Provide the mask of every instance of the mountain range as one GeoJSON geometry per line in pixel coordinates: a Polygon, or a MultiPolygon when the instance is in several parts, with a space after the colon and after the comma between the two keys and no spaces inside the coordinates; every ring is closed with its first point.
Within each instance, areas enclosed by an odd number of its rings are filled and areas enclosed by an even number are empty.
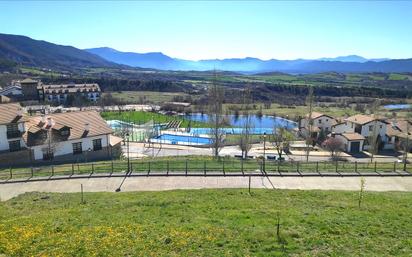
{"type": "Polygon", "coordinates": [[[392,60],[384,58],[380,59],[368,59],[355,55],[344,56],[333,58],[323,58],[312,60],[305,59],[287,60],[275,60],[277,59],[264,60],[250,57],[242,58],[220,59],[214,59],[194,61],[175,58],[170,57],[160,52],[146,53],[123,52],[107,47],[87,49],[84,50],[97,55],[109,61],[134,67],[150,68],[164,70],[190,70],[203,71],[216,69],[220,70],[251,73],[271,72],[276,71],[290,73],[309,73],[328,72],[332,71],[337,72],[412,72],[412,59],[408,59],[392,60]]]}
{"type": "Polygon", "coordinates": [[[351,72],[412,72],[412,59],[368,59],[355,55],[344,56],[333,58],[323,58],[312,60],[303,59],[289,60],[279,60],[275,59],[265,60],[249,57],[245,58],[213,59],[196,61],[173,58],[160,52],[144,53],[123,52],[107,47],[94,48],[82,50],[71,46],[59,45],[44,41],[31,39],[25,36],[4,34],[0,34],[0,67],[11,64],[53,69],[66,69],[70,70],[87,67],[99,67],[122,68],[127,66],[163,70],[186,71],[191,70],[198,71],[217,70],[247,73],[281,72],[290,73],[351,72]]]}

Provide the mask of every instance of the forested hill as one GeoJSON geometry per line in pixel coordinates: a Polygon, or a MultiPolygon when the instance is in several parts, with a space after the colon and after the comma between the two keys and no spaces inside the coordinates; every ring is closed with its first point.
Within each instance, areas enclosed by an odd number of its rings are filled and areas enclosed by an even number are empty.
{"type": "Polygon", "coordinates": [[[57,69],[65,69],[70,70],[74,68],[91,67],[121,67],[121,65],[108,61],[98,56],[71,46],[66,46],[50,43],[45,41],[35,40],[25,36],[4,34],[0,34],[0,64],[13,66],[17,64],[44,68],[57,69]]]}

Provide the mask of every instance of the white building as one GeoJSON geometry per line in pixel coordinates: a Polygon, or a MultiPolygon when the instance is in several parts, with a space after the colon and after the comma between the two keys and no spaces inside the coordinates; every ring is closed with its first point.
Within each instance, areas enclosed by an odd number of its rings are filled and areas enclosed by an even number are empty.
{"type": "Polygon", "coordinates": [[[2,104],[0,107],[0,166],[5,166],[19,164],[32,164],[53,161],[54,163],[63,162],[73,162],[112,158],[113,155],[118,153],[122,139],[113,136],[111,129],[96,111],[90,111],[76,112],[52,114],[45,116],[26,117],[21,111],[20,104],[2,104]]]}
{"type": "Polygon", "coordinates": [[[356,153],[361,151],[370,149],[370,139],[371,141],[373,136],[377,139],[378,149],[391,149],[387,145],[387,139],[386,132],[387,122],[382,119],[376,118],[370,116],[358,114],[347,118],[341,123],[335,124],[332,128],[332,133],[342,139],[348,152],[356,153]]]}
{"type": "MultiPolygon", "coordinates": [[[[316,138],[318,137],[320,132],[323,131],[325,136],[331,132],[332,126],[336,124],[336,119],[331,116],[322,113],[316,112],[312,112],[311,118],[312,122],[312,126],[311,130],[312,138],[316,138]]],[[[301,135],[305,137],[309,136],[308,135],[309,125],[309,115],[306,115],[304,118],[300,119],[299,124],[299,130],[301,135]]]]}
{"type": "Polygon", "coordinates": [[[0,104],[0,152],[8,151],[9,152],[18,151],[25,147],[25,143],[22,138],[22,136],[25,132],[25,124],[26,118],[23,114],[22,109],[20,105],[16,103],[11,103],[9,104],[0,104]]]}
{"type": "Polygon", "coordinates": [[[73,99],[78,97],[82,97],[87,100],[94,102],[99,101],[101,92],[99,85],[95,83],[92,84],[72,84],[50,85],[46,85],[42,84],[37,88],[38,90],[39,99],[42,101],[46,101],[60,103],[66,103],[70,97],[73,99]]]}

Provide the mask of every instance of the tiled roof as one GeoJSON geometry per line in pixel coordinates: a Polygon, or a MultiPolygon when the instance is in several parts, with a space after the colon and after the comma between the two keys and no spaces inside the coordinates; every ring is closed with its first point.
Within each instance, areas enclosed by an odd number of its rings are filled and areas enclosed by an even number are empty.
{"type": "Polygon", "coordinates": [[[409,135],[410,134],[412,133],[412,125],[409,121],[405,120],[395,120],[397,121],[393,121],[388,124],[386,130],[386,134],[391,137],[394,136],[402,137],[406,137],[408,131],[409,135]],[[409,122],[409,126],[408,128],[408,124],[409,122]]]}
{"type": "MultiPolygon", "coordinates": [[[[70,129],[70,133],[69,136],[63,138],[59,135],[59,141],[72,140],[80,139],[86,137],[91,137],[100,135],[111,134],[113,131],[101,117],[100,114],[94,111],[84,111],[80,112],[72,112],[48,115],[47,118],[51,118],[53,126],[52,126],[54,133],[66,127],[70,129]]],[[[38,132],[45,131],[50,128],[47,119],[44,123],[41,116],[31,118],[27,124],[26,123],[27,131],[23,136],[23,138],[29,146],[44,144],[47,139],[38,132]]]]}
{"type": "Polygon", "coordinates": [[[342,133],[341,135],[344,137],[349,141],[361,140],[365,140],[365,137],[358,133],[342,133]]]}
{"type": "Polygon", "coordinates": [[[23,80],[19,82],[22,83],[35,83],[39,82],[30,78],[25,78],[27,79],[23,79],[23,80]]]}
{"type": "Polygon", "coordinates": [[[0,104],[0,124],[5,124],[22,122],[25,121],[25,116],[23,115],[21,106],[17,103],[9,103],[5,104],[0,104]]]}
{"type": "Polygon", "coordinates": [[[382,121],[381,119],[375,118],[371,116],[359,114],[356,115],[352,116],[351,116],[346,119],[348,121],[358,124],[363,125],[373,121],[378,120],[382,121]]]}
{"type": "MultiPolygon", "coordinates": [[[[312,112],[312,114],[311,118],[314,119],[324,116],[326,116],[330,118],[334,119],[332,116],[317,112],[312,112]]],[[[309,114],[307,114],[306,117],[309,118],[309,114]]]]}
{"type": "Polygon", "coordinates": [[[39,88],[44,90],[46,94],[57,93],[61,91],[63,91],[60,93],[65,93],[66,91],[70,93],[83,92],[99,92],[100,88],[98,84],[94,83],[92,84],[70,84],[50,85],[41,85],[39,88]]]}

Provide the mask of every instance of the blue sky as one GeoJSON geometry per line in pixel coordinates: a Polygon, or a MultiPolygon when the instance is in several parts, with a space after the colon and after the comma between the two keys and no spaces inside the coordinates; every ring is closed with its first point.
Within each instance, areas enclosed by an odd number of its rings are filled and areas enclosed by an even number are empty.
{"type": "Polygon", "coordinates": [[[285,59],[330,57],[355,54],[370,58],[386,57],[393,58],[412,58],[412,2],[405,1],[401,2],[357,2],[353,1],[341,2],[286,2],[256,1],[200,2],[190,1],[174,2],[168,1],[150,2],[70,1],[66,2],[48,1],[0,1],[0,33],[27,35],[33,38],[81,48],[108,46],[122,51],[145,52],[162,52],[173,57],[196,60],[210,58],[251,57],[285,59]]]}

